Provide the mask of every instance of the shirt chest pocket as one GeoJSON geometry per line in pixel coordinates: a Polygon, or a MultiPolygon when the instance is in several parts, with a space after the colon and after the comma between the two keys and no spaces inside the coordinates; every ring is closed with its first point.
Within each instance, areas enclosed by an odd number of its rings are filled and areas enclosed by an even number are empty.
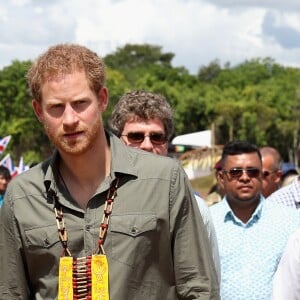
{"type": "Polygon", "coordinates": [[[110,226],[112,253],[112,258],[127,265],[132,266],[136,264],[150,256],[154,250],[154,244],[158,234],[157,229],[157,217],[153,214],[132,214],[128,215],[111,215],[110,226]]]}
{"type": "Polygon", "coordinates": [[[24,250],[24,254],[26,258],[26,262],[29,272],[29,276],[32,283],[38,284],[38,279],[42,279],[39,284],[47,277],[51,274],[57,274],[58,266],[58,260],[62,253],[63,248],[59,239],[56,225],[47,226],[36,228],[31,228],[25,229],[24,235],[24,239],[23,244],[25,248],[24,250]]]}
{"type": "Polygon", "coordinates": [[[26,229],[25,232],[25,243],[28,249],[28,250],[39,251],[39,248],[41,251],[45,250],[50,249],[54,247],[61,247],[61,244],[59,239],[57,227],[55,226],[46,226],[48,227],[43,227],[26,229]]]}

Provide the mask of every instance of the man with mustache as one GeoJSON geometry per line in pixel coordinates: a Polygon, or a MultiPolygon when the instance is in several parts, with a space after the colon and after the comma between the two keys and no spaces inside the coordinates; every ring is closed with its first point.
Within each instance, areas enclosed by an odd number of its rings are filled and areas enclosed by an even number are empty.
{"type": "Polygon", "coordinates": [[[88,299],[132,300],[137,299],[157,300],[194,299],[219,299],[219,289],[207,236],[190,184],[181,166],[173,160],[127,147],[114,135],[104,129],[102,115],[108,104],[108,90],[105,84],[105,67],[101,58],[94,52],[83,46],[71,44],[60,44],[51,47],[34,62],[27,75],[29,87],[33,97],[33,108],[38,120],[42,123],[49,138],[56,147],[52,157],[13,179],[6,192],[4,204],[1,209],[0,234],[1,255],[0,274],[0,299],[57,299],[61,300],[88,299]]]}
{"type": "Polygon", "coordinates": [[[248,142],[240,141],[233,141],[225,145],[222,154],[222,169],[218,174],[218,180],[224,189],[225,195],[222,201],[210,207],[211,214],[214,222],[218,241],[221,265],[221,299],[228,300],[258,300],[266,300],[271,298],[273,277],[289,236],[299,227],[300,223],[299,213],[295,210],[266,200],[262,195],[262,158],[258,147],[248,142]]]}

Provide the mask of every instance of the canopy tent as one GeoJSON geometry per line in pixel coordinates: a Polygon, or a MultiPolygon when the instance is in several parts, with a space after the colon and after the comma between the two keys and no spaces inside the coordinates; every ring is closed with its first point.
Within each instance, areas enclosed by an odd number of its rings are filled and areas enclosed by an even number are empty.
{"type": "Polygon", "coordinates": [[[181,135],[175,137],[171,142],[174,145],[187,145],[197,147],[211,147],[212,145],[212,137],[211,130],[203,130],[205,131],[200,131],[198,132],[181,135]]]}
{"type": "Polygon", "coordinates": [[[171,144],[176,145],[192,146],[195,150],[188,151],[182,154],[179,158],[187,174],[189,179],[193,179],[205,176],[211,174],[215,164],[220,158],[221,150],[220,146],[213,145],[212,140],[212,130],[205,130],[197,132],[181,135],[174,138],[171,142],[171,144]]]}

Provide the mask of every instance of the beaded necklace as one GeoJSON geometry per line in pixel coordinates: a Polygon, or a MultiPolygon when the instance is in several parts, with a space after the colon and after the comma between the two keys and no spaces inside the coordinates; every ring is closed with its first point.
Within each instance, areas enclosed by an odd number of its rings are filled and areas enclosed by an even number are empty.
{"type": "Polygon", "coordinates": [[[103,247],[107,233],[109,224],[110,216],[112,212],[113,204],[118,186],[119,181],[117,177],[112,183],[108,191],[104,207],[104,211],[99,231],[99,236],[97,248],[93,255],[76,258],[72,257],[71,251],[68,247],[68,236],[65,224],[62,207],[59,202],[56,194],[53,194],[54,202],[54,209],[58,231],[59,238],[63,248],[59,263],[58,300],[109,300],[108,275],[108,264],[106,255],[103,247]]]}

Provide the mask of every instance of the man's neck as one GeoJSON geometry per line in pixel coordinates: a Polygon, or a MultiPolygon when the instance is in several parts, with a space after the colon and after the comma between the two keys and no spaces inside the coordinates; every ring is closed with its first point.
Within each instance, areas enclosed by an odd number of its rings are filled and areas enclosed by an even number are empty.
{"type": "Polygon", "coordinates": [[[89,200],[94,194],[101,183],[110,172],[111,154],[108,144],[105,142],[101,148],[93,149],[80,156],[61,155],[61,160],[59,168],[60,174],[62,178],[62,183],[65,184],[67,189],[79,206],[85,209],[89,200]]]}
{"type": "Polygon", "coordinates": [[[249,200],[249,202],[242,203],[238,203],[242,205],[237,205],[237,203],[228,199],[227,200],[227,201],[235,216],[240,219],[243,223],[247,223],[252,216],[260,202],[260,198],[258,197],[257,199],[249,200]]]}

